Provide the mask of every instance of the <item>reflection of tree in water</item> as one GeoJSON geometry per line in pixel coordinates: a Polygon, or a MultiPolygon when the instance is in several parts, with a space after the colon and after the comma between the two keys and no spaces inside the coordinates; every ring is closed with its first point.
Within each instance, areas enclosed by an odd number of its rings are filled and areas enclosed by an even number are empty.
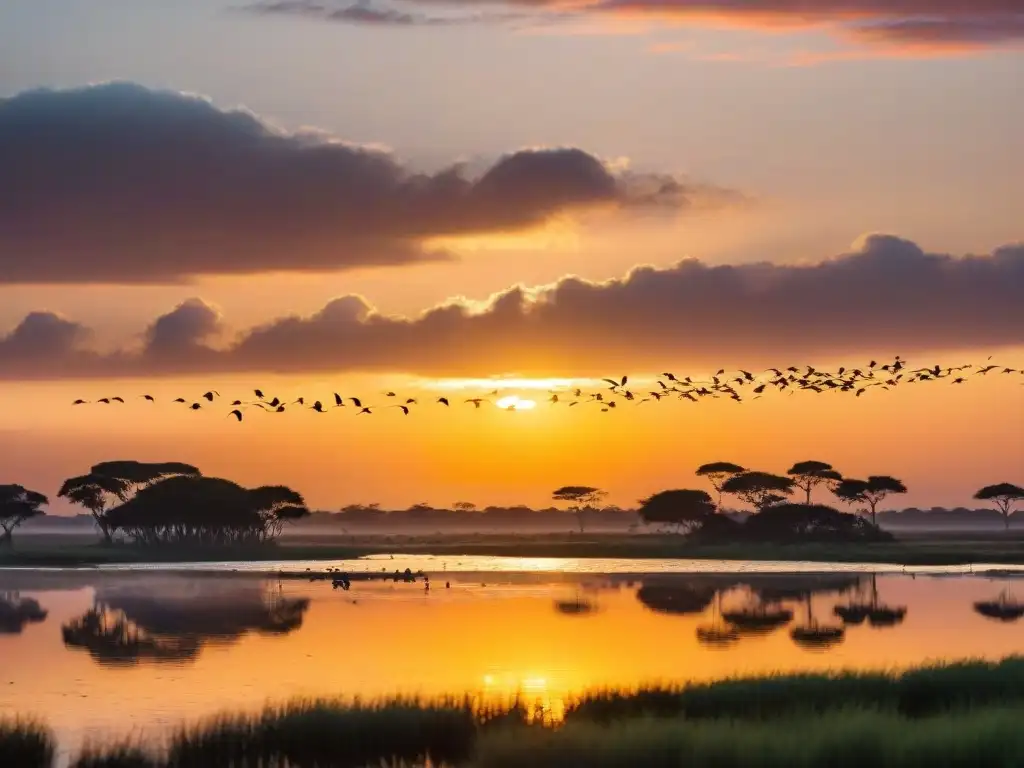
{"type": "Polygon", "coordinates": [[[678,615],[702,614],[713,602],[716,592],[715,587],[693,583],[685,584],[643,584],[636,593],[637,599],[646,607],[654,612],[678,615]]]}
{"type": "Polygon", "coordinates": [[[834,606],[833,613],[847,625],[858,625],[863,624],[865,620],[872,626],[878,628],[894,627],[902,622],[906,613],[906,606],[900,606],[890,607],[879,602],[876,574],[871,574],[869,581],[870,585],[870,593],[867,599],[862,595],[846,604],[834,606]]]}
{"type": "Polygon", "coordinates": [[[38,623],[44,621],[48,614],[34,598],[22,598],[17,591],[0,591],[0,634],[20,634],[26,625],[30,623],[38,623]]]}
{"type": "Polygon", "coordinates": [[[572,600],[554,600],[554,608],[558,613],[569,616],[584,616],[594,614],[598,609],[597,602],[581,597],[578,591],[572,600]]]}
{"type": "Polygon", "coordinates": [[[713,648],[723,648],[731,646],[740,639],[741,634],[737,627],[723,623],[722,608],[722,600],[723,590],[718,590],[715,599],[715,610],[711,623],[697,626],[695,632],[698,643],[713,648]]]}
{"type": "Polygon", "coordinates": [[[1024,615],[1024,606],[1012,594],[1008,582],[995,600],[975,602],[973,607],[977,613],[987,618],[1006,623],[1017,621],[1024,615]]]}
{"type": "Polygon", "coordinates": [[[184,661],[194,659],[204,645],[233,642],[251,631],[261,634],[286,634],[300,627],[309,604],[308,598],[288,598],[260,582],[241,584],[204,584],[198,589],[167,588],[166,585],[97,588],[93,607],[82,616],[62,627],[65,646],[83,648],[100,663],[133,664],[143,661],[184,661]]]}
{"type": "Polygon", "coordinates": [[[856,575],[766,575],[710,575],[689,578],[681,583],[646,583],[637,592],[637,599],[649,609],[657,612],[678,615],[703,614],[711,605],[715,605],[710,622],[695,627],[697,642],[710,647],[728,647],[745,638],[766,635],[791,624],[795,612],[786,604],[800,601],[806,608],[806,620],[791,630],[790,635],[795,643],[806,648],[828,648],[842,641],[846,633],[842,626],[821,625],[813,615],[810,598],[815,595],[842,595],[858,588],[864,579],[856,575]],[[724,594],[741,588],[745,596],[741,605],[728,608],[722,606],[724,594]]]}
{"type": "Polygon", "coordinates": [[[840,625],[824,625],[819,623],[813,614],[812,599],[812,592],[805,592],[804,601],[806,613],[804,623],[791,629],[790,635],[794,643],[809,650],[824,650],[840,643],[845,639],[845,628],[840,625]]]}

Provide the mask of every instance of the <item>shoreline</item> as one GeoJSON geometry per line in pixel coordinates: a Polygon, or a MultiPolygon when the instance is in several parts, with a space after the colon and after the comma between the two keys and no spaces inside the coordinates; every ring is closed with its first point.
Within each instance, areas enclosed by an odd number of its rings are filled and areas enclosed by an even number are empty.
{"type": "MultiPolygon", "coordinates": [[[[90,536],[16,535],[12,545],[0,550],[0,568],[81,568],[174,565],[211,563],[221,568],[226,564],[287,563],[305,561],[310,564],[394,556],[396,563],[379,562],[390,571],[403,559],[496,557],[537,559],[706,561],[750,563],[793,563],[841,566],[877,566],[896,571],[914,568],[952,568],[1014,569],[1024,566],[1024,537],[977,534],[956,539],[940,535],[908,537],[885,543],[857,544],[810,542],[783,544],[747,542],[724,544],[695,544],[673,536],[611,534],[565,535],[534,534],[430,535],[372,535],[307,537],[287,535],[270,545],[230,549],[194,548],[143,548],[125,544],[105,545],[90,536]]],[[[522,570],[537,570],[531,563],[522,570]]]]}

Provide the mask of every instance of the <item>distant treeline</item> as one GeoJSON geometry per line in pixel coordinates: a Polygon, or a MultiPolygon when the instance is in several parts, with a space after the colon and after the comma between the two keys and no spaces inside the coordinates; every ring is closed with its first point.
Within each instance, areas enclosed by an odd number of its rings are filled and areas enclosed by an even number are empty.
{"type": "MultiPolygon", "coordinates": [[[[296,528],[312,526],[342,526],[353,529],[434,527],[469,528],[515,528],[530,527],[560,529],[576,527],[575,512],[551,507],[535,509],[525,505],[509,506],[489,506],[472,510],[415,506],[404,509],[386,510],[374,505],[350,505],[337,512],[317,511],[297,523],[296,528]]],[[[997,510],[990,508],[954,508],[934,507],[927,509],[913,507],[900,510],[887,510],[878,512],[878,522],[883,527],[917,526],[922,527],[1003,527],[1003,518],[997,510]]],[[[644,528],[637,509],[627,509],[612,505],[587,510],[587,530],[644,528]]],[[[753,513],[748,511],[727,509],[722,512],[738,521],[743,521],[753,513]]],[[[1024,515],[1016,514],[1010,516],[1012,525],[1024,521],[1024,515]]]]}
{"type": "MultiPolygon", "coordinates": [[[[577,527],[575,512],[553,507],[534,508],[524,505],[474,507],[468,510],[417,505],[403,509],[384,509],[377,505],[349,505],[338,511],[316,511],[296,522],[294,528],[327,527],[355,531],[428,529],[433,530],[478,530],[498,529],[565,530],[577,527]]],[[[886,510],[878,512],[878,522],[881,527],[960,528],[1003,528],[1003,519],[998,511],[992,508],[936,507],[925,509],[912,507],[899,510],[886,510]]],[[[588,521],[587,528],[592,531],[626,531],[646,528],[639,519],[638,510],[609,505],[605,507],[587,510],[588,521]]],[[[70,516],[48,516],[35,518],[24,525],[26,531],[64,531],[74,529],[93,531],[95,523],[88,513],[70,516]]],[[[726,514],[740,522],[752,513],[744,510],[724,510],[726,514]]],[[[1016,513],[1011,516],[1011,526],[1024,523],[1024,516],[1016,513]]]]}

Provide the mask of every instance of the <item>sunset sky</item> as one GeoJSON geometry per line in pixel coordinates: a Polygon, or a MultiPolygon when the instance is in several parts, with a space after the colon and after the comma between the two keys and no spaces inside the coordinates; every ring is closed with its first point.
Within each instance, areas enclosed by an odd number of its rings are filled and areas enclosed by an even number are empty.
{"type": "Polygon", "coordinates": [[[914,367],[986,361],[1024,368],[1024,5],[1018,0],[303,0],[8,0],[0,6],[0,434],[4,482],[17,482],[54,495],[61,479],[113,457],[185,461],[246,484],[288,483],[318,509],[376,500],[388,506],[454,502],[547,504],[552,488],[569,483],[601,486],[623,506],[662,488],[694,486],[696,465],[718,459],[781,472],[797,459],[823,459],[849,475],[895,474],[911,487],[907,505],[962,504],[984,483],[1024,482],[1024,377],[972,377],[968,387],[934,383],[865,395],[769,395],[755,402],[650,403],[614,412],[548,405],[546,390],[628,373],[641,393],[664,371],[701,376],[723,369],[802,365],[855,367],[901,355],[914,367]],[[395,408],[356,418],[353,410],[250,415],[239,425],[219,406],[193,414],[168,401],[216,389],[227,398],[248,398],[255,387],[283,398],[329,399],[334,391],[384,406],[386,389],[422,400],[407,419],[395,408]],[[511,413],[461,402],[495,388],[494,379],[539,407],[511,413]],[[126,406],[72,408],[71,401],[125,396],[126,406]],[[448,392],[452,409],[431,401],[448,392]]]}

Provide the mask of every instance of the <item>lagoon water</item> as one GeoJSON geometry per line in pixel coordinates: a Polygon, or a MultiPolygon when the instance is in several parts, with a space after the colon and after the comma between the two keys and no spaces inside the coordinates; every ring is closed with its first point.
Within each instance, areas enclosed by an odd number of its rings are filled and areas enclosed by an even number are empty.
{"type": "Polygon", "coordinates": [[[698,680],[781,671],[908,667],[929,661],[970,657],[995,659],[1024,651],[1024,622],[990,619],[976,611],[975,603],[1012,597],[1016,580],[1004,573],[964,575],[935,568],[921,574],[874,567],[750,564],[692,563],[675,574],[650,561],[618,561],[561,561],[557,569],[548,561],[495,558],[384,558],[339,564],[346,570],[424,569],[433,573],[428,591],[422,582],[353,582],[349,591],[333,588],[330,582],[278,577],[258,571],[311,568],[307,563],[176,567],[174,572],[148,567],[56,570],[0,570],[0,714],[37,715],[55,729],[65,748],[85,740],[128,734],[155,738],[167,728],[227,709],[246,709],[294,696],[377,696],[391,694],[509,696],[517,692],[557,712],[567,698],[589,688],[698,680]],[[855,619],[843,606],[862,606],[855,619]]]}

